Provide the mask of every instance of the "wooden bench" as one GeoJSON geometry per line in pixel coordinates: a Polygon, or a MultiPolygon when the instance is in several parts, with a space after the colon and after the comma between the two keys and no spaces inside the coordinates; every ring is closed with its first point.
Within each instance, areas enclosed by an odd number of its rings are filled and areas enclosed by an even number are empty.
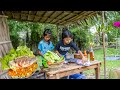
{"type": "Polygon", "coordinates": [[[96,69],[95,70],[96,79],[100,79],[100,67],[101,63],[102,62],[98,61],[94,60],[96,61],[91,61],[91,65],[89,66],[81,66],[74,63],[66,64],[65,63],[62,67],[55,70],[49,70],[45,72],[46,78],[47,79],[60,79],[62,77],[67,76],[78,73],[88,70],[92,69],[96,69]]]}

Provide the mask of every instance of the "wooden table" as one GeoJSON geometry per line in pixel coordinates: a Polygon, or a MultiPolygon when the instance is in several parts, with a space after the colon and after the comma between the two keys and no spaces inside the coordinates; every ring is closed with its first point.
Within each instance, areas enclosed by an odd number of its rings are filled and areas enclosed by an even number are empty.
{"type": "Polygon", "coordinates": [[[96,77],[95,75],[96,79],[100,79],[100,68],[101,62],[96,60],[95,61],[91,61],[91,65],[89,66],[82,66],[75,64],[77,63],[64,64],[62,67],[55,70],[49,70],[45,72],[46,76],[46,79],[60,79],[62,77],[67,76],[78,73],[88,70],[93,69],[95,69],[95,73],[96,77]]]}

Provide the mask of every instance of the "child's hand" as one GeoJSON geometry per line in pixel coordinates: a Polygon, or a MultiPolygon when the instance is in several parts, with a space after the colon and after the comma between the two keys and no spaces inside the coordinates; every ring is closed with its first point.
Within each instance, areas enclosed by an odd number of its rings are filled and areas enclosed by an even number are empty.
{"type": "Polygon", "coordinates": [[[57,51],[54,52],[60,57],[63,56],[57,51]]]}
{"type": "Polygon", "coordinates": [[[60,54],[57,55],[60,57],[62,57],[62,55],[60,54]]]}
{"type": "Polygon", "coordinates": [[[84,63],[88,61],[87,58],[86,59],[83,55],[82,62],[84,63]]]}

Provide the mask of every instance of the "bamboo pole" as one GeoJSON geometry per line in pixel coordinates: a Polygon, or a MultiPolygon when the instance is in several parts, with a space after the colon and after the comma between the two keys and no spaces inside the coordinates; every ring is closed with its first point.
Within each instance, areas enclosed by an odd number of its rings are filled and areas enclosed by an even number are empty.
{"type": "MultiPolygon", "coordinates": [[[[104,59],[104,79],[106,79],[106,53],[105,42],[105,38],[104,27],[102,31],[103,43],[103,47],[104,59]]],[[[105,11],[102,11],[102,24],[104,24],[104,19],[105,11]]]]}

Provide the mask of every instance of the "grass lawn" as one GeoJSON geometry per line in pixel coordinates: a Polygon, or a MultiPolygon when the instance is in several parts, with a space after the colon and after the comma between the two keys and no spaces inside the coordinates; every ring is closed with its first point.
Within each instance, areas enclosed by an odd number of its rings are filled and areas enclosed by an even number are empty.
{"type": "MultiPolygon", "coordinates": [[[[102,62],[102,64],[100,70],[101,70],[100,73],[100,78],[103,79],[104,79],[104,64],[103,55],[104,57],[103,53],[103,49],[99,49],[101,50],[95,50],[94,52],[95,56],[95,60],[103,61],[102,62]]],[[[106,70],[107,78],[109,78],[108,74],[109,76],[109,71],[112,69],[119,68],[120,66],[120,60],[116,60],[112,61],[113,60],[109,61],[111,60],[106,60],[106,70]]],[[[116,55],[116,49],[112,48],[107,48],[106,51],[106,56],[112,56],[116,55]]],[[[89,71],[85,71],[84,74],[88,77],[90,77],[95,78],[94,71],[95,70],[87,70],[89,71]]],[[[120,53],[118,50],[118,55],[120,55],[120,53]]]]}

